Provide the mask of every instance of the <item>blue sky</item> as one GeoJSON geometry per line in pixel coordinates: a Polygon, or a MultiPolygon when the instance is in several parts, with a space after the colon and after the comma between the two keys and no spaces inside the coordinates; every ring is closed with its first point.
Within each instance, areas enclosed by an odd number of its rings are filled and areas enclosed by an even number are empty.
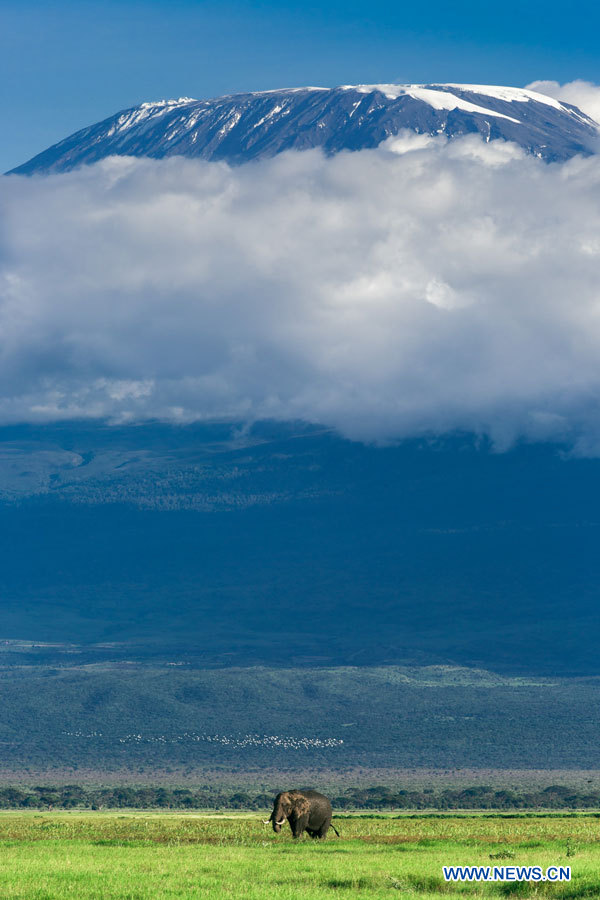
{"type": "Polygon", "coordinates": [[[75,130],[143,100],[186,95],[202,98],[237,91],[309,84],[332,86],[340,83],[394,81],[455,81],[521,85],[536,79],[600,81],[600,55],[597,50],[600,7],[596,2],[565,4],[506,0],[502,3],[430,1],[426,4],[349,0],[329,2],[207,2],[150,0],[114,2],[3,0],[0,4],[0,77],[4,131],[0,145],[0,172],[20,163],[75,130]]]}

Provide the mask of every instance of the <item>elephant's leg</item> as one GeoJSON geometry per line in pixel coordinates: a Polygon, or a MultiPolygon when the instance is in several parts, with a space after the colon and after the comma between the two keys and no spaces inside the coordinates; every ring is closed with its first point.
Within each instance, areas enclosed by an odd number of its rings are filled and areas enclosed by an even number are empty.
{"type": "Polygon", "coordinates": [[[330,825],[330,819],[326,819],[322,826],[318,830],[316,833],[316,837],[320,839],[326,839],[327,835],[330,825]]]}
{"type": "Polygon", "coordinates": [[[298,839],[301,838],[303,833],[306,829],[307,824],[308,820],[308,816],[301,816],[294,820],[293,823],[290,819],[290,823],[294,839],[298,839]]]}

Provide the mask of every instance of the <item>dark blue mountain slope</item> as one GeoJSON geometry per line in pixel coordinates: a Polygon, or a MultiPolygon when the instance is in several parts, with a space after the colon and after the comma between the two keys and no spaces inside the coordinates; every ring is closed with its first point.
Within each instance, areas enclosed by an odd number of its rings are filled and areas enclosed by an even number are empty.
{"type": "Polygon", "coordinates": [[[524,89],[475,85],[390,85],[345,86],[332,89],[304,88],[240,94],[208,100],[182,99],[152,102],[120,112],[103,121],[80,130],[12,171],[21,174],[62,172],[115,155],[160,158],[175,156],[227,161],[236,164],[272,156],[289,149],[320,148],[328,153],[374,147],[406,128],[420,134],[458,136],[475,132],[487,141],[501,138],[513,141],[528,152],[550,161],[566,160],[576,154],[592,152],[598,145],[598,125],[575,107],[524,89]]]}
{"type": "MultiPolygon", "coordinates": [[[[383,448],[351,443],[314,428],[264,427],[240,441],[222,428],[151,426],[124,428],[70,425],[61,427],[2,429],[0,583],[3,608],[1,638],[77,644],[82,659],[113,658],[163,659],[172,652],[197,664],[352,665],[391,663],[450,663],[481,666],[510,673],[594,673],[598,670],[600,556],[597,547],[600,524],[600,460],[567,459],[553,446],[524,446],[499,455],[465,437],[432,444],[414,442],[383,448]]],[[[73,648],[55,650],[73,661],[73,648]]]]}

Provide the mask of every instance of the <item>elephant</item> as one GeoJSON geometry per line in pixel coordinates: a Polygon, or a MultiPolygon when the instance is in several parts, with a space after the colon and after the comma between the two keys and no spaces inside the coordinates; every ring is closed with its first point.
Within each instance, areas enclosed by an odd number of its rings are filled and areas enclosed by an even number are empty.
{"type": "Polygon", "coordinates": [[[292,790],[280,792],[275,798],[273,811],[264,824],[272,823],[273,831],[279,833],[284,822],[288,820],[294,839],[300,838],[305,830],[312,838],[326,839],[329,826],[333,829],[339,838],[339,831],[331,824],[332,814],[332,808],[329,799],[319,792],[312,790],[292,790]]]}

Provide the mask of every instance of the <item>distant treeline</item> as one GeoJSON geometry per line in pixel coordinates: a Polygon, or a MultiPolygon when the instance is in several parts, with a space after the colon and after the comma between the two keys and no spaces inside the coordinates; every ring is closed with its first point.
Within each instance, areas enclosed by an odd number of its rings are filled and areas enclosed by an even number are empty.
{"type": "MultiPolygon", "coordinates": [[[[90,809],[131,808],[243,810],[263,810],[271,807],[275,793],[213,790],[206,788],[197,790],[150,786],[89,788],[75,784],[61,786],[13,787],[0,788],[0,809],[90,809]]],[[[366,788],[348,788],[341,796],[332,796],[333,809],[348,811],[359,809],[384,810],[441,810],[464,809],[491,810],[538,809],[600,809],[600,790],[586,792],[560,785],[552,785],[547,788],[527,791],[499,790],[485,786],[435,791],[431,789],[417,790],[396,790],[381,786],[366,788]]]]}

